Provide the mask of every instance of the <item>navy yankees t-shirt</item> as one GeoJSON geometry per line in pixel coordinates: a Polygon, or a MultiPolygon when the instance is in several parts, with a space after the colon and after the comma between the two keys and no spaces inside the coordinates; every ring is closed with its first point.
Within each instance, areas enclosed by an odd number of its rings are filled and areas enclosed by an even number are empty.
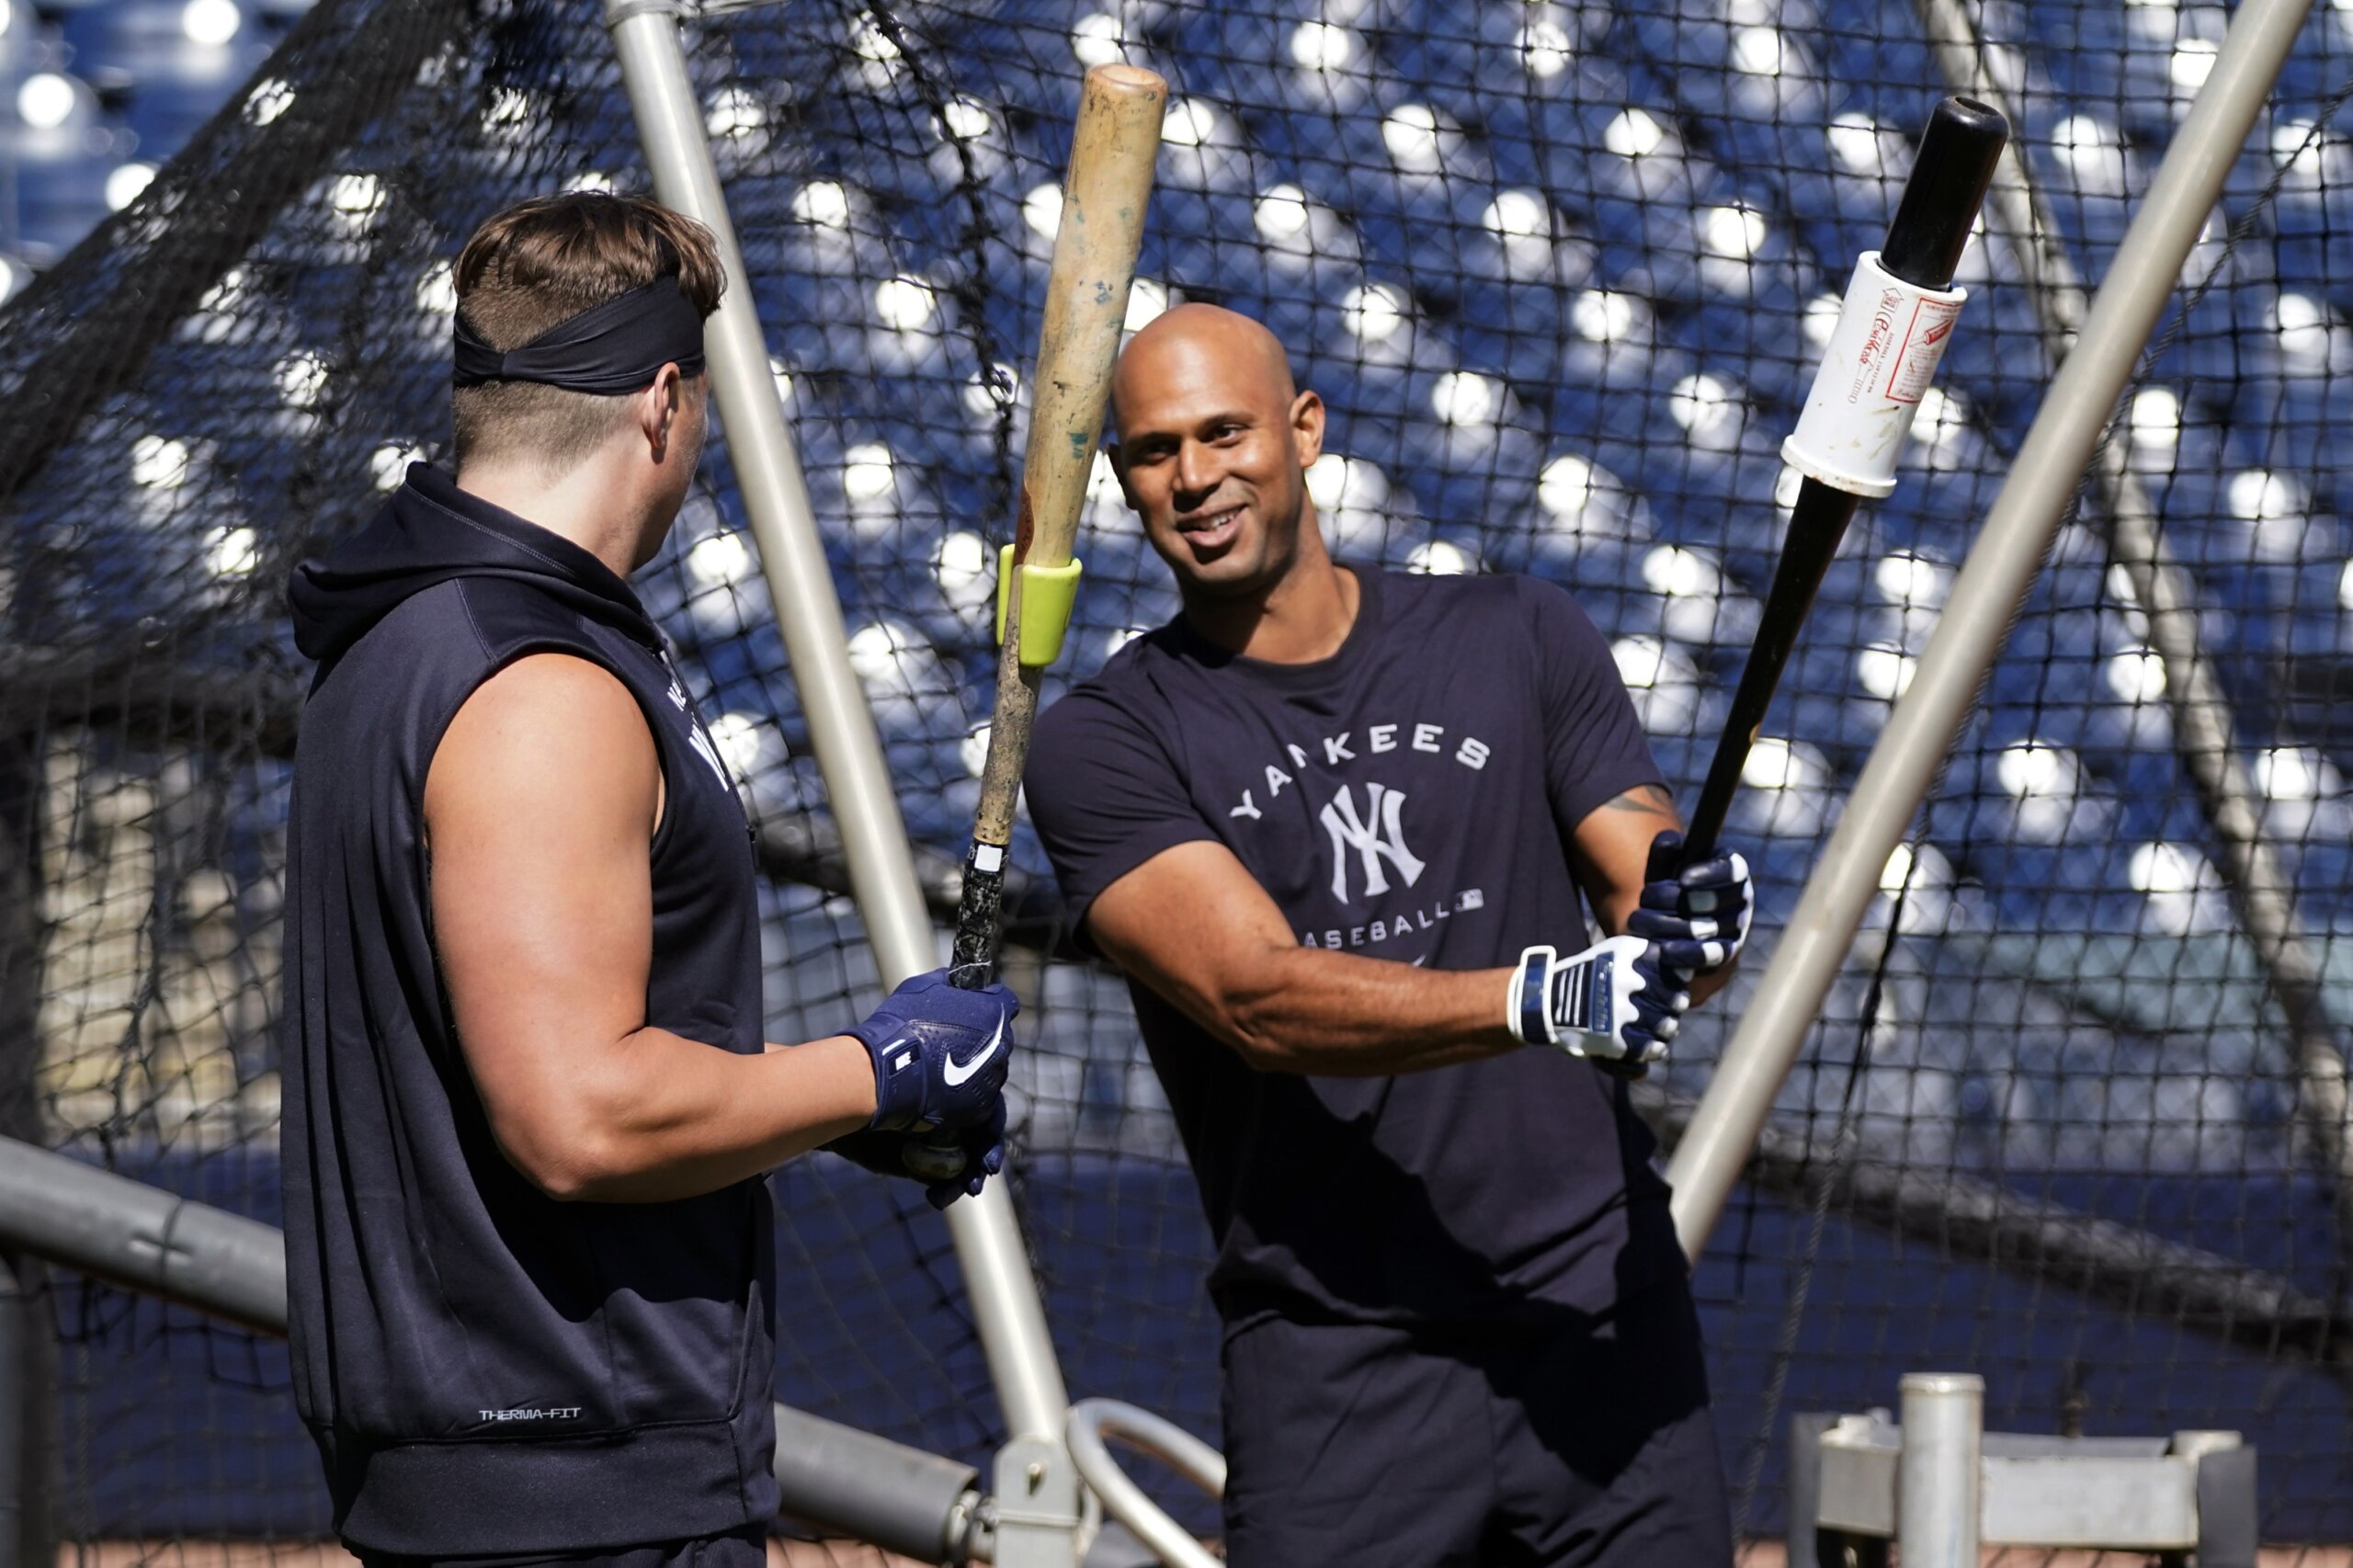
{"type": "MultiPolygon", "coordinates": [[[[1177,620],[1131,642],[1040,718],[1026,787],[1029,811],[1076,919],[1108,885],[1170,846],[1204,839],[1226,844],[1283,911],[1302,945],[1452,971],[1505,966],[1536,942],[1574,953],[1590,940],[1569,853],[1575,824],[1607,800],[1661,778],[1605,640],[1563,589],[1526,577],[1358,574],[1359,612],[1341,649],[1322,662],[1281,665],[1229,653],[1177,620]]],[[[1648,1133],[1618,1083],[1586,1062],[1541,1048],[1388,1078],[1264,1074],[1140,983],[1131,984],[1143,1039],[1174,1110],[1219,1250],[1209,1285],[1230,1329],[1265,1313],[1390,1324],[1488,1322],[1597,1312],[1680,1264],[1648,1133]]]]}

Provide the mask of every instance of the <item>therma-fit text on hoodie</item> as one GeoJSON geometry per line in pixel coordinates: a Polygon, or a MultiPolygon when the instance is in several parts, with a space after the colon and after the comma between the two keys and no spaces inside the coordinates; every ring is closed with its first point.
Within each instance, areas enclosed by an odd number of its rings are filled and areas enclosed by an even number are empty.
{"type": "Polygon", "coordinates": [[[326,1460],[338,1534],[363,1549],[418,1557],[585,1550],[712,1535],[772,1517],[772,1215],[765,1186],[756,1180],[676,1203],[558,1203],[533,1187],[500,1153],[460,1053],[432,945],[422,797],[432,756],[459,706],[491,674],[529,653],[563,652],[603,665],[633,694],[655,739],[666,799],[651,846],[654,935],[645,1022],[738,1054],[765,1049],[755,874],[742,807],[651,622],[627,585],[582,548],[460,491],[446,475],[419,464],[382,513],[346,543],[299,570],[291,593],[300,647],[320,662],[299,740],[290,830],[286,971],[284,1179],[293,1366],[298,1404],[326,1460]]]}
{"type": "MultiPolygon", "coordinates": [[[[1025,789],[1033,820],[1076,919],[1105,888],[1165,849],[1200,839],[1226,845],[1282,910],[1302,945],[1452,971],[1509,964],[1528,944],[1584,947],[1588,926],[1569,858],[1575,825],[1613,796],[1662,779],[1605,641],[1563,590],[1528,578],[1378,575],[1360,572],[1358,614],[1341,649],[1323,662],[1282,665],[1232,655],[1176,621],[1134,641],[1041,717],[1025,789]]],[[[1210,1285],[1230,1328],[1264,1311],[1384,1324],[1472,1322],[1603,1309],[1677,1259],[1649,1135],[1616,1083],[1586,1063],[1534,1049],[1396,1077],[1323,1077],[1258,1072],[1145,987],[1132,985],[1139,1023],[1188,1150],[1219,1250],[1210,1285]]]]}

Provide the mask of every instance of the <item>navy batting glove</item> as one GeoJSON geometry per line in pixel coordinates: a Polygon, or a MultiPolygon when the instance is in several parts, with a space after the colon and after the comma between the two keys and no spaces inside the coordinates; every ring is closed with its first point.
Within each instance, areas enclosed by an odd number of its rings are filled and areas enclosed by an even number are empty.
{"type": "Polygon", "coordinates": [[[874,1173],[895,1178],[911,1178],[925,1182],[926,1200],[936,1209],[944,1209],[961,1196],[979,1196],[986,1178],[1001,1172],[1005,1157],[1006,1105],[1000,1092],[987,1119],[972,1126],[929,1138],[912,1132],[867,1129],[836,1139],[823,1147],[874,1173]]]}
{"type": "MultiPolygon", "coordinates": [[[[1745,944],[1754,907],[1753,884],[1744,856],[1727,852],[1682,867],[1678,873],[1648,881],[1642,890],[1638,906],[1627,922],[1626,931],[1658,945],[1664,965],[1691,977],[1713,973],[1733,964],[1745,944]]],[[[1681,834],[1667,829],[1654,838],[1650,863],[1654,869],[1670,866],[1678,858],[1683,841],[1681,834]]]]}
{"type": "Polygon", "coordinates": [[[876,1130],[964,1129],[1001,1117],[1000,1095],[1015,1042],[1011,1024],[1020,1006],[1012,991],[999,983],[973,992],[951,986],[943,969],[906,980],[867,1018],[845,1031],[867,1047],[875,1066],[877,1110],[870,1125],[876,1130]]]}
{"type": "Polygon", "coordinates": [[[1525,1043],[1548,1045],[1637,1077],[1647,1064],[1664,1058],[1689,1003],[1687,977],[1665,965],[1657,944],[1622,934],[1565,959],[1548,946],[1530,947],[1523,952],[1509,986],[1506,1007],[1512,1034],[1525,1043]]]}
{"type": "Polygon", "coordinates": [[[993,1113],[985,1119],[955,1131],[952,1144],[933,1140],[911,1146],[906,1157],[911,1172],[926,1179],[926,1199],[935,1210],[944,1210],[962,1196],[979,1197],[988,1177],[999,1174],[1003,1167],[1007,1118],[1006,1103],[1001,1093],[995,1098],[993,1113]]]}

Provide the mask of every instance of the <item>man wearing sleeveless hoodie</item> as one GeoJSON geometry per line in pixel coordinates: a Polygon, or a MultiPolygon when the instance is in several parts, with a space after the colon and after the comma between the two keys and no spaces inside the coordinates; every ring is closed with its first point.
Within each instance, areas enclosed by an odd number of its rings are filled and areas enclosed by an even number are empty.
{"type": "Polygon", "coordinates": [[[766,1171],[829,1141],[885,1166],[918,1131],[954,1130],[964,1166],[929,1171],[936,1203],[972,1191],[999,1165],[1013,997],[918,976],[847,1034],[797,1045],[766,1044],[755,868],[741,802],[654,625],[623,579],[655,555],[687,494],[707,426],[701,327],[724,283],[710,234],[649,201],[585,194],[524,203],[486,222],[457,263],[454,478],[420,463],[379,517],[293,580],[297,643],[318,663],[297,755],[289,846],[284,1145],[290,1322],[298,1404],[324,1456],[339,1535],[369,1564],[602,1562],[752,1568],[772,1516],[773,1233],[766,1171]]]}

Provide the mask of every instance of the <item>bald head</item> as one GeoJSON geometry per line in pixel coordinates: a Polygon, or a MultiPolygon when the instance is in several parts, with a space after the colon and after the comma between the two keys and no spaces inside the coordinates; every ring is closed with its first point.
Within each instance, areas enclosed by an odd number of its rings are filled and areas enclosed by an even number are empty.
{"type": "Polygon", "coordinates": [[[1111,392],[1117,443],[1108,451],[1125,494],[1155,550],[1169,562],[1189,604],[1266,597],[1304,561],[1311,569],[1324,562],[1304,483],[1304,470],[1320,455],[1324,416],[1320,399],[1296,390],[1283,347],[1265,326],[1231,310],[1188,303],[1168,311],[1133,335],[1118,360],[1111,392]]]}
{"type": "Polygon", "coordinates": [[[1136,333],[1123,349],[1117,363],[1111,392],[1115,429],[1126,439],[1131,415],[1177,386],[1214,392],[1221,398],[1270,410],[1287,409],[1298,393],[1284,348],[1272,333],[1257,320],[1207,303],[1184,303],[1168,310],[1136,333]]]}

